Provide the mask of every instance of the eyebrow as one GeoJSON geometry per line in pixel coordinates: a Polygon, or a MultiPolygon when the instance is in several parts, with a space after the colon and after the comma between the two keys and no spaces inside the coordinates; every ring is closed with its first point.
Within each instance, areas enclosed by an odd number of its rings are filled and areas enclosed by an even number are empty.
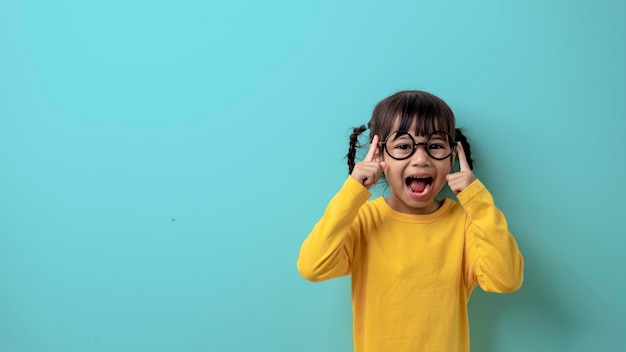
{"type": "Polygon", "coordinates": [[[396,140],[402,138],[408,138],[407,136],[414,138],[416,138],[412,136],[407,132],[398,131],[400,132],[396,133],[395,132],[395,136],[394,140],[396,140]]]}
{"type": "Polygon", "coordinates": [[[396,131],[391,132],[396,134],[396,136],[394,139],[402,138],[404,135],[408,135],[415,140],[420,137],[424,138],[428,138],[432,135],[431,139],[439,139],[446,140],[445,136],[440,133],[433,133],[426,135],[418,136],[420,135],[415,135],[415,134],[408,131],[402,130],[396,130],[396,131]]]}

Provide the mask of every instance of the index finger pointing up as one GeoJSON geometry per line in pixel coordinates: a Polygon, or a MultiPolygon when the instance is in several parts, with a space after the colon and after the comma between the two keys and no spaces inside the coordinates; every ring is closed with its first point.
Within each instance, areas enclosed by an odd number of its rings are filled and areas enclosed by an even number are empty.
{"type": "Polygon", "coordinates": [[[372,140],[370,148],[366,156],[365,157],[364,161],[373,161],[375,160],[375,156],[378,149],[379,140],[379,136],[375,135],[372,140]]]}
{"type": "Polygon", "coordinates": [[[461,142],[457,142],[457,151],[459,162],[460,167],[460,171],[464,171],[471,170],[471,169],[467,161],[466,155],[461,142]]]}

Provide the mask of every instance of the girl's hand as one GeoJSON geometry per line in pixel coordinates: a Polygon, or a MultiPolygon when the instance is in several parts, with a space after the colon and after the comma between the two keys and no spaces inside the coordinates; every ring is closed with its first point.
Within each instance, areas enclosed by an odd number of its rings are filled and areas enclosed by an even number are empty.
{"type": "Polygon", "coordinates": [[[460,171],[455,173],[449,174],[446,177],[449,186],[457,195],[461,192],[471,184],[476,178],[468,164],[462,144],[459,142],[457,142],[457,151],[460,167],[460,171]]]}
{"type": "Polygon", "coordinates": [[[354,168],[350,176],[356,180],[369,190],[372,186],[376,184],[380,177],[386,164],[380,160],[379,153],[379,135],[374,135],[370,148],[364,160],[355,164],[354,168]]]}

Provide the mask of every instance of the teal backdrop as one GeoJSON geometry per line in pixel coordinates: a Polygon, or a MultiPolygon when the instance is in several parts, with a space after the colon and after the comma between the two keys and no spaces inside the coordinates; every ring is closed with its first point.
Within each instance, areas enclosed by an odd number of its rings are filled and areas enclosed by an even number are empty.
{"type": "Polygon", "coordinates": [[[526,260],[525,283],[517,293],[499,296],[476,290],[470,303],[472,350],[488,352],[565,351],[623,351],[626,323],[624,146],[621,138],[626,130],[625,3],[617,0],[577,1],[415,1],[286,1],[154,1],[2,0],[0,12],[0,352],[165,351],[350,351],[352,347],[349,278],[313,284],[299,277],[295,265],[300,245],[348,174],[344,159],[351,127],[366,123],[376,102],[399,89],[424,89],[449,102],[473,144],[476,174],[488,186],[507,218],[526,260]]]}

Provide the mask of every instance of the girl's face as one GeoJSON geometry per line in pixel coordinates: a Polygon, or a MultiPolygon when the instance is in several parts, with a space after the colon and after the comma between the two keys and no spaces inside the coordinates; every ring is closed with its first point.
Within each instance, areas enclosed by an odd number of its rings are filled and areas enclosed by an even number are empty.
{"type": "MultiPolygon", "coordinates": [[[[390,157],[386,152],[382,153],[385,164],[384,174],[391,190],[391,196],[385,200],[395,210],[403,213],[418,214],[427,214],[432,213],[440,207],[441,203],[434,199],[446,183],[446,175],[450,172],[454,159],[454,154],[442,160],[436,160],[429,155],[423,145],[419,145],[412,156],[403,160],[397,160],[390,157]]],[[[408,131],[416,143],[426,142],[427,136],[414,136],[415,122],[408,131]]],[[[394,125],[392,132],[399,128],[399,118],[394,125]]]]}

